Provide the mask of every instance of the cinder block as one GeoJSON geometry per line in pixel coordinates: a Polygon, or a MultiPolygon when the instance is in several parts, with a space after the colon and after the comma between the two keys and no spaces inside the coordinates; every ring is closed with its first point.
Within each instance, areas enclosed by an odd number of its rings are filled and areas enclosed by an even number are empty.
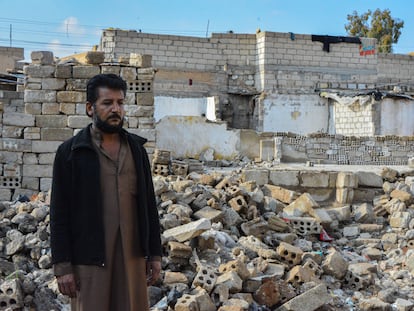
{"type": "Polygon", "coordinates": [[[327,188],[329,185],[329,173],[325,172],[319,172],[309,171],[307,172],[301,172],[300,175],[301,181],[302,179],[301,185],[302,187],[323,188],[327,188]]]}
{"type": "Polygon", "coordinates": [[[358,175],[357,175],[353,173],[343,172],[339,172],[337,176],[337,180],[336,185],[337,188],[357,188],[358,186],[358,175]]]}
{"type": "Polygon", "coordinates": [[[217,281],[217,277],[215,269],[211,267],[207,266],[200,266],[199,265],[197,274],[194,279],[192,285],[194,287],[200,286],[204,289],[209,293],[212,291],[217,281]]]}
{"type": "Polygon", "coordinates": [[[48,127],[51,128],[65,128],[67,125],[67,118],[69,117],[62,115],[37,115],[36,117],[35,115],[36,126],[42,128],[48,127]]]}
{"type": "Polygon", "coordinates": [[[238,196],[232,199],[228,202],[232,209],[236,211],[237,212],[241,212],[247,209],[247,203],[243,196],[241,195],[238,196]]]}
{"type": "Polygon", "coordinates": [[[32,50],[31,55],[32,64],[46,65],[50,65],[54,63],[54,59],[53,52],[47,51],[33,51],[32,50]]]}
{"type": "Polygon", "coordinates": [[[85,92],[75,91],[61,91],[57,92],[57,100],[58,102],[71,103],[82,103],[86,102],[86,94],[85,92]]]}
{"type": "Polygon", "coordinates": [[[270,170],[269,173],[269,179],[272,184],[278,186],[298,186],[299,184],[299,180],[298,175],[299,177],[299,172],[297,171],[288,171],[270,170]]]}
{"type": "Polygon", "coordinates": [[[24,99],[25,103],[43,103],[45,102],[52,103],[56,102],[57,98],[56,95],[56,91],[40,90],[25,90],[24,93],[24,99]]]}
{"type": "Polygon", "coordinates": [[[72,68],[72,72],[73,78],[83,78],[88,79],[98,74],[100,74],[100,67],[98,66],[75,66],[72,68]]]}
{"type": "Polygon", "coordinates": [[[266,169],[246,169],[242,171],[242,179],[244,182],[252,180],[256,182],[257,185],[261,186],[269,183],[269,171],[266,169]]]}
{"type": "Polygon", "coordinates": [[[284,242],[281,242],[277,248],[276,251],[282,260],[292,266],[300,264],[303,253],[303,251],[299,248],[284,242]]]}

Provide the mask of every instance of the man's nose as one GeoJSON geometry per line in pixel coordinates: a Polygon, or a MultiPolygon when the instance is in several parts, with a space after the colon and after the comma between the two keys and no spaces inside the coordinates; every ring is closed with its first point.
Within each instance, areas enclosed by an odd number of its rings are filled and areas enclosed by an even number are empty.
{"type": "Polygon", "coordinates": [[[117,103],[114,103],[113,102],[112,107],[111,111],[114,112],[120,112],[121,110],[121,105],[117,103]]]}

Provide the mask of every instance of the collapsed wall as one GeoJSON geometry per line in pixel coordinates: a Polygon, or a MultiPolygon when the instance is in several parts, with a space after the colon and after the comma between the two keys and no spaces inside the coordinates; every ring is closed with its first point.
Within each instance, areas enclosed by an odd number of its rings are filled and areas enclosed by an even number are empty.
{"type": "Polygon", "coordinates": [[[89,52],[87,64],[83,65],[77,62],[55,63],[51,52],[32,52],[32,65],[25,66],[24,71],[26,78],[24,88],[24,100],[21,92],[0,94],[4,99],[0,110],[2,117],[2,132],[0,148],[1,173],[0,200],[8,200],[21,194],[29,195],[39,191],[46,191],[50,189],[54,156],[58,146],[65,140],[73,136],[79,130],[91,122],[90,118],[85,114],[86,90],[87,81],[96,74],[105,73],[113,73],[121,75],[127,82],[128,87],[125,105],[126,115],[126,126],[130,131],[148,139],[146,147],[150,155],[155,147],[153,84],[154,70],[150,65],[150,59],[140,56],[115,63],[104,63],[102,52],[89,52]]]}

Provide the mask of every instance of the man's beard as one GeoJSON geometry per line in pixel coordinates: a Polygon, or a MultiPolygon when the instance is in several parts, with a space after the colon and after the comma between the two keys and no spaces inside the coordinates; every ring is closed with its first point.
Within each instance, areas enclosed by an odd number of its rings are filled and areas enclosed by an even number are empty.
{"type": "Polygon", "coordinates": [[[100,130],[105,133],[111,134],[115,133],[119,133],[122,130],[123,126],[123,118],[122,118],[118,116],[117,115],[109,118],[109,119],[114,118],[116,118],[120,120],[119,124],[115,125],[113,125],[109,124],[107,120],[103,120],[98,116],[96,112],[95,113],[93,118],[94,124],[99,130],[100,130]]]}

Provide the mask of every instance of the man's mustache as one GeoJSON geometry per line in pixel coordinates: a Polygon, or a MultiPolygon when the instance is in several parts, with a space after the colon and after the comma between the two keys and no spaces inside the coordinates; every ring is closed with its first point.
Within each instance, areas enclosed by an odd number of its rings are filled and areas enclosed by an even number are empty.
{"type": "Polygon", "coordinates": [[[119,120],[122,120],[121,116],[117,114],[114,114],[110,116],[106,119],[108,120],[115,119],[119,120]]]}

